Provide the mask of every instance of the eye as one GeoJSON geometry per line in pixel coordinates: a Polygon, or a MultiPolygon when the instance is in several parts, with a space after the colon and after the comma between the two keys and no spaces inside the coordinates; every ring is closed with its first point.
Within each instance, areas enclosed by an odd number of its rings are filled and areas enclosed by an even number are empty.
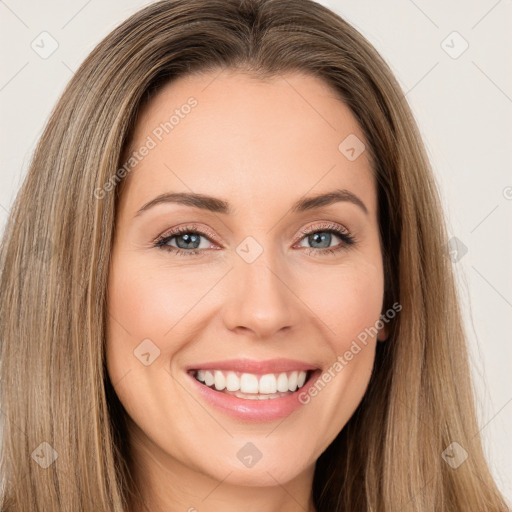
{"type": "Polygon", "coordinates": [[[196,256],[201,254],[204,250],[208,248],[208,243],[205,247],[201,247],[201,238],[211,239],[209,238],[212,236],[199,230],[195,227],[188,226],[184,226],[175,229],[171,232],[166,234],[158,239],[154,244],[154,246],[173,253],[180,256],[196,256]],[[176,246],[171,244],[175,238],[176,240],[176,246]]]}
{"type": "Polygon", "coordinates": [[[324,255],[337,253],[339,251],[355,244],[356,240],[347,229],[335,224],[325,224],[327,225],[315,226],[310,230],[301,231],[303,237],[301,240],[313,245],[313,247],[306,247],[305,252],[308,254],[319,254],[324,255]],[[343,241],[333,247],[329,246],[333,240],[333,235],[334,235],[343,241]],[[320,247],[316,247],[316,245],[320,245],[320,247]]]}
{"type": "MultiPolygon", "coordinates": [[[[153,246],[181,256],[202,256],[209,246],[213,237],[210,233],[202,231],[194,226],[184,226],[175,229],[156,240],[153,246]],[[206,243],[201,248],[201,238],[207,239],[210,243],[206,243]]],[[[307,254],[318,254],[325,255],[335,253],[356,243],[355,238],[351,235],[347,229],[335,224],[325,224],[300,232],[304,236],[298,241],[304,241],[313,245],[320,245],[320,247],[305,247],[304,249],[307,254]],[[343,241],[334,247],[330,245],[333,239],[333,235],[343,241]]]]}

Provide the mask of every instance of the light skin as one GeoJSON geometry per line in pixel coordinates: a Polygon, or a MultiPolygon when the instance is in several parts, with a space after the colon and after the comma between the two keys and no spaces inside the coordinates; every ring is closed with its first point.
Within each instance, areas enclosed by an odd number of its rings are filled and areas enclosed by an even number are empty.
{"type": "MultiPolygon", "coordinates": [[[[156,128],[193,95],[198,104],[173,127],[129,174],[120,199],[108,284],[107,370],[117,394],[129,416],[129,436],[135,462],[133,469],[148,511],[298,512],[314,511],[311,494],[315,462],[349,420],[364,395],[372,371],[376,342],[387,338],[385,327],[309,402],[281,421],[247,422],[232,417],[204,402],[188,381],[184,368],[198,363],[239,358],[258,360],[288,358],[303,361],[327,371],[364,329],[376,324],[382,311],[384,283],[377,211],[377,191],[366,150],[352,162],[337,148],[350,133],[366,140],[351,111],[322,80],[295,72],[265,81],[235,71],[216,72],[179,78],[163,88],[140,113],[132,142],[132,151],[143,146],[156,128]],[[170,192],[200,193],[229,202],[232,213],[218,213],[168,201],[153,205],[137,215],[138,210],[159,195],[170,192]],[[300,199],[345,188],[365,206],[346,200],[299,212],[291,211],[291,206],[300,199]],[[154,245],[155,240],[177,228],[191,226],[203,233],[192,247],[182,233],[167,241],[167,248],[182,249],[183,256],[154,245]],[[263,455],[253,467],[243,466],[236,453],[250,441],[263,455]],[[235,250],[249,236],[262,248],[262,253],[250,264],[235,250]],[[161,352],[147,367],[133,353],[145,338],[161,352]],[[352,246],[337,234],[326,231],[325,226],[338,228],[356,239],[352,246]],[[342,248],[332,254],[327,249],[342,248]],[[186,253],[196,249],[200,255],[186,253]]],[[[132,512],[147,510],[138,503],[132,512]]]]}

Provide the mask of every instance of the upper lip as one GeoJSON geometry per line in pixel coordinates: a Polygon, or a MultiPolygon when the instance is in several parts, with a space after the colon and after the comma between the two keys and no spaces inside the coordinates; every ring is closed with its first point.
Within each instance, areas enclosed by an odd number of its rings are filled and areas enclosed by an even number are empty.
{"type": "Polygon", "coordinates": [[[261,374],[286,372],[296,370],[301,370],[305,371],[319,369],[310,363],[296,360],[279,358],[259,361],[248,359],[234,359],[202,363],[188,367],[186,371],[195,370],[219,370],[261,374]]]}

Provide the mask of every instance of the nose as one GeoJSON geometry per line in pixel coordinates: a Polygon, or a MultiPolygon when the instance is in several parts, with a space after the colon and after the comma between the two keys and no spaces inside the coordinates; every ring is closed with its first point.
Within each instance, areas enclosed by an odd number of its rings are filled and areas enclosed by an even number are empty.
{"type": "Polygon", "coordinates": [[[290,272],[286,270],[286,266],[266,257],[264,252],[256,261],[249,263],[239,259],[230,273],[229,296],[223,310],[223,320],[226,327],[233,332],[244,333],[258,339],[268,339],[275,338],[278,333],[290,330],[297,325],[301,317],[300,308],[301,302],[294,292],[290,272]]]}

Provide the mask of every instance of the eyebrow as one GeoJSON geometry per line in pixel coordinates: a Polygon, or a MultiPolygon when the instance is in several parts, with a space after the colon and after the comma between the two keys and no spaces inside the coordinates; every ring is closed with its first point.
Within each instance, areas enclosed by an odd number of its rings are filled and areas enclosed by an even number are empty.
{"type": "MultiPolygon", "coordinates": [[[[228,202],[222,199],[202,194],[194,193],[181,193],[163,193],[145,204],[137,211],[136,216],[138,216],[144,212],[158,204],[167,203],[174,203],[201,209],[215,213],[220,213],[229,215],[233,213],[233,209],[228,202]]],[[[311,210],[339,202],[349,202],[355,204],[366,214],[368,214],[368,209],[359,197],[345,189],[338,189],[333,191],[299,199],[298,201],[294,203],[291,209],[292,213],[298,213],[311,210]]]]}

